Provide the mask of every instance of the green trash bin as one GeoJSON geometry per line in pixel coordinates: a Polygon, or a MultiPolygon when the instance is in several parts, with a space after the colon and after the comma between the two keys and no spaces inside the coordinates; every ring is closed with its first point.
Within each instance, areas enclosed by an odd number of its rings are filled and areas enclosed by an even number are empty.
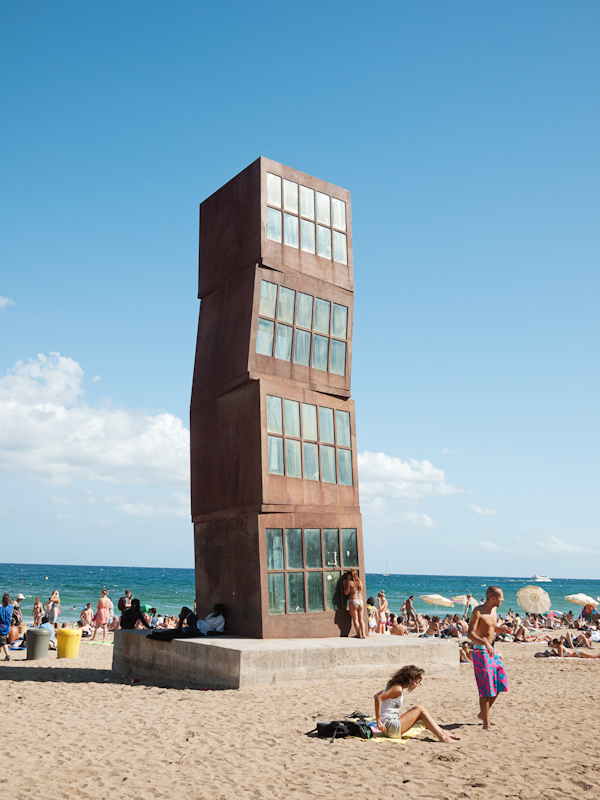
{"type": "Polygon", "coordinates": [[[52,632],[46,628],[29,628],[26,635],[27,655],[27,660],[34,660],[43,659],[47,657],[50,640],[52,636],[52,632]]]}

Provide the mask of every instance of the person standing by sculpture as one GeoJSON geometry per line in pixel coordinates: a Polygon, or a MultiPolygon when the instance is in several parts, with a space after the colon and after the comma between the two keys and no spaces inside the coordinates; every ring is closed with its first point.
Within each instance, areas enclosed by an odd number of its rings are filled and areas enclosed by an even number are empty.
{"type": "Polygon", "coordinates": [[[343,589],[344,593],[348,598],[349,611],[357,637],[362,639],[366,638],[366,633],[363,615],[363,601],[361,596],[362,586],[357,569],[353,569],[346,572],[343,578],[343,589]]]}

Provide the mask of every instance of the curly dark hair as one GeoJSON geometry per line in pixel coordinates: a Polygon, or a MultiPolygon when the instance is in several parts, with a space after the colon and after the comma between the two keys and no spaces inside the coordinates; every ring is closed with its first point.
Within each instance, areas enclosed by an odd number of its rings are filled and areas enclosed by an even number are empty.
{"type": "Polygon", "coordinates": [[[398,685],[404,688],[416,681],[422,680],[425,670],[414,665],[409,665],[403,667],[393,674],[389,680],[386,688],[391,686],[398,685]]]}

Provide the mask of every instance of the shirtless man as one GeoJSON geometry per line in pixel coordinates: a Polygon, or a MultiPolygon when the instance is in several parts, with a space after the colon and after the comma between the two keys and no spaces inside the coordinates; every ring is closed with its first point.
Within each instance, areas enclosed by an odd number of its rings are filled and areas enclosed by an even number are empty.
{"type": "Polygon", "coordinates": [[[489,586],[486,592],[486,601],[474,609],[469,624],[468,637],[473,643],[473,664],[479,695],[480,712],[478,718],[482,720],[484,731],[497,732],[490,722],[490,710],[499,693],[508,691],[507,677],[501,658],[494,650],[493,644],[496,632],[506,632],[506,629],[497,625],[497,609],[503,601],[503,592],[498,586],[489,586]]]}
{"type": "Polygon", "coordinates": [[[79,618],[83,621],[84,625],[90,625],[93,619],[94,615],[94,611],[91,606],[91,603],[87,603],[86,608],[82,611],[79,618]]]}
{"type": "Polygon", "coordinates": [[[413,603],[414,596],[411,595],[405,602],[406,612],[406,621],[408,625],[411,620],[411,615],[415,622],[417,622],[416,615],[414,610],[413,603]]]}

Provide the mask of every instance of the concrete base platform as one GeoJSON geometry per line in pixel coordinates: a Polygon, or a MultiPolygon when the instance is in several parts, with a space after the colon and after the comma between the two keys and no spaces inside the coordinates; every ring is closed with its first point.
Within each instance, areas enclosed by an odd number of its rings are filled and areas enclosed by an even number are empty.
{"type": "Polygon", "coordinates": [[[365,640],[349,638],[307,639],[250,639],[232,636],[213,638],[187,638],[164,642],[147,639],[146,631],[116,631],[112,670],[134,677],[148,677],[165,684],[185,684],[218,689],[235,689],[249,685],[313,679],[357,677],[378,672],[386,676],[405,664],[414,664],[425,669],[427,675],[459,673],[459,648],[456,640],[425,639],[384,635],[371,635],[365,640]]]}

